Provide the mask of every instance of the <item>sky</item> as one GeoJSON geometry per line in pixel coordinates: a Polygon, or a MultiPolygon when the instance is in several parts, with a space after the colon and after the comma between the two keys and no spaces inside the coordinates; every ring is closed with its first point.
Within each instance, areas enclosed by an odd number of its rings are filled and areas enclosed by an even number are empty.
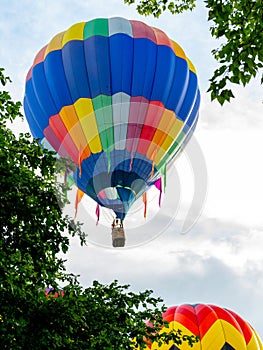
{"type": "MultiPolygon", "coordinates": [[[[45,1],[15,0],[0,0],[0,64],[14,82],[8,87],[14,100],[23,100],[25,78],[36,54],[55,34],[68,28],[75,23],[99,17],[112,17],[117,16],[144,21],[149,25],[160,28],[181,45],[196,67],[202,99],[198,126],[189,147],[176,162],[167,178],[167,187],[162,200],[162,207],[158,208],[158,193],[153,190],[150,194],[148,216],[144,220],[142,203],[136,203],[126,221],[127,246],[124,250],[110,248],[110,224],[111,216],[106,210],[102,210],[100,223],[96,227],[95,203],[86,198],[80,205],[78,218],[85,221],[84,228],[88,235],[88,245],[82,248],[77,238],[71,239],[71,246],[66,257],[68,270],[80,275],[82,286],[89,286],[94,279],[106,284],[116,279],[121,283],[130,284],[132,291],[153,290],[155,296],[161,296],[167,306],[178,305],[184,303],[210,303],[231,309],[250,322],[263,339],[263,214],[263,182],[262,151],[263,147],[262,88],[257,77],[248,87],[234,87],[235,99],[222,107],[216,102],[211,102],[207,90],[212,72],[217,66],[210,51],[220,44],[210,36],[206,10],[201,0],[194,11],[179,15],[163,14],[159,19],[139,16],[133,6],[124,5],[121,0],[70,0],[45,1]],[[193,216],[187,221],[189,212],[193,216]]],[[[26,123],[18,122],[12,126],[15,132],[29,130],[26,123]]]]}

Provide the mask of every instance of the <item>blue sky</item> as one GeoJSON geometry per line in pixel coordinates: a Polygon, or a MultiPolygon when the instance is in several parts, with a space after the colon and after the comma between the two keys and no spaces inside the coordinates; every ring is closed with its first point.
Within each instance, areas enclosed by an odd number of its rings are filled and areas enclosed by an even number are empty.
{"type": "MultiPolygon", "coordinates": [[[[95,225],[95,204],[86,200],[80,209],[79,219],[84,219],[90,242],[87,247],[81,247],[76,239],[72,239],[67,264],[69,270],[79,274],[81,282],[86,286],[96,279],[105,284],[117,278],[120,283],[129,283],[133,290],[153,289],[155,294],[162,297],[168,305],[203,302],[216,304],[232,309],[251,322],[263,338],[263,270],[262,252],[263,240],[263,182],[262,151],[263,147],[262,96],[262,87],[257,79],[246,88],[234,87],[236,97],[233,102],[222,107],[215,102],[211,103],[207,94],[208,80],[216,66],[210,52],[219,44],[210,37],[206,10],[200,0],[195,11],[178,16],[166,14],[159,19],[141,17],[135,12],[135,7],[122,4],[121,0],[72,1],[62,0],[31,1],[1,0],[0,25],[0,62],[14,83],[9,88],[15,99],[22,100],[26,74],[37,52],[57,33],[66,29],[76,22],[86,21],[98,17],[122,16],[131,19],[138,19],[163,30],[183,47],[197,69],[202,99],[199,124],[195,133],[195,141],[199,144],[208,176],[206,200],[199,219],[187,234],[181,235],[182,224],[189,210],[195,190],[200,183],[196,179],[191,157],[183,154],[177,162],[172,174],[168,179],[167,189],[161,211],[157,207],[157,194],[153,192],[148,217],[146,221],[141,216],[142,205],[138,203],[134,210],[136,221],[127,217],[128,231],[138,244],[129,243],[125,250],[113,250],[105,243],[109,235],[109,215],[104,209],[100,226],[95,225]],[[105,242],[99,245],[98,235],[105,235],[105,242]],[[178,183],[173,182],[178,178],[178,183]]],[[[26,123],[13,125],[14,131],[28,130],[26,123]]]]}

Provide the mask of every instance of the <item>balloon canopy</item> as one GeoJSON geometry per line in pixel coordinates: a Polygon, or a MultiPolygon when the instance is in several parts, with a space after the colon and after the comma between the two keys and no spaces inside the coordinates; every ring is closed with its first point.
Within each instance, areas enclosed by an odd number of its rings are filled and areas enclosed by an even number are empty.
{"type": "Polygon", "coordinates": [[[191,136],[197,123],[200,96],[195,68],[180,46],[159,29],[151,27],[141,22],[122,18],[99,18],[87,22],[77,23],[64,32],[57,34],[36,56],[32,66],[27,74],[24,103],[25,114],[33,136],[41,140],[44,147],[54,149],[58,155],[71,158],[75,165],[74,177],[77,187],[102,206],[112,209],[120,219],[124,219],[131,205],[165,174],[167,165],[178,155],[191,136]]]}
{"type": "MultiPolygon", "coordinates": [[[[183,304],[183,305],[171,307],[163,314],[163,319],[169,322],[169,330],[181,330],[183,334],[190,336],[192,335],[199,336],[199,341],[193,344],[192,350],[263,350],[263,345],[257,333],[250,324],[234,312],[214,305],[204,304],[188,305],[190,304],[183,304]]],[[[154,343],[150,346],[151,350],[189,350],[190,348],[186,341],[181,345],[176,345],[171,342],[171,343],[160,346],[154,343]]]]}

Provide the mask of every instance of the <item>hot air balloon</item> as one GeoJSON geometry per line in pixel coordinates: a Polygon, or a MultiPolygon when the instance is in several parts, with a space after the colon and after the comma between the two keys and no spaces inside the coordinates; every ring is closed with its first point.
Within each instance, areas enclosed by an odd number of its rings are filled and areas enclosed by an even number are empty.
{"type": "MultiPolygon", "coordinates": [[[[163,328],[167,331],[180,329],[183,334],[190,336],[199,336],[199,341],[193,344],[192,350],[263,350],[263,345],[257,333],[251,325],[234,312],[215,305],[205,304],[197,304],[193,305],[187,304],[168,308],[163,315],[163,319],[169,322],[169,328],[163,328]]],[[[153,350],[190,350],[189,346],[187,342],[183,342],[182,345],[176,345],[171,342],[168,344],[164,344],[160,346],[154,343],[147,348],[153,350]]]]}
{"type": "Polygon", "coordinates": [[[200,99],[200,95],[195,68],[180,46],[159,29],[148,26],[142,22],[118,18],[100,18],[75,24],[65,31],[56,35],[36,56],[26,78],[24,105],[25,114],[33,136],[39,140],[44,147],[55,150],[59,156],[71,158],[75,165],[74,180],[79,190],[77,203],[84,193],[97,202],[97,217],[101,206],[114,210],[116,217],[112,225],[113,231],[113,245],[123,246],[125,241],[123,221],[133,203],[142,195],[146,206],[146,192],[153,185],[161,187],[161,178],[165,176],[167,167],[180,153],[193,133],[197,122],[200,99]]]}

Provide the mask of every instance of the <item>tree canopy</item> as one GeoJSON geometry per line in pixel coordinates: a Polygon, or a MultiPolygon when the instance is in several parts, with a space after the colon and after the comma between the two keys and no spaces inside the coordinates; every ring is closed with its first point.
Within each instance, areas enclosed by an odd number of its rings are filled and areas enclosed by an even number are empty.
{"type": "MultiPolygon", "coordinates": [[[[56,160],[53,153],[42,149],[37,142],[31,139],[29,134],[20,134],[17,138],[7,126],[8,122],[23,116],[20,112],[21,103],[12,101],[9,92],[0,89],[0,258],[0,348],[11,350],[66,349],[112,350],[131,349],[137,344],[142,350],[150,340],[165,341],[173,339],[176,345],[185,341],[191,346],[199,339],[183,335],[180,330],[168,334],[158,335],[158,331],[163,327],[162,314],[164,307],[160,298],[153,298],[151,289],[137,293],[131,292],[128,285],[119,285],[116,280],[106,286],[94,280],[92,287],[83,288],[78,281],[78,277],[66,272],[63,259],[58,257],[59,252],[66,252],[69,247],[68,235],[79,235],[81,243],[85,243],[85,238],[79,224],[63,214],[62,209],[67,202],[67,184],[57,182],[55,166],[56,160]],[[144,320],[149,320],[152,325],[148,326],[144,320]]],[[[0,69],[0,83],[4,86],[11,80],[4,76],[3,69],[0,69]]]]}
{"type": "MultiPolygon", "coordinates": [[[[263,75],[262,71],[263,63],[263,8],[261,0],[206,0],[205,3],[208,10],[208,20],[210,23],[211,36],[224,42],[217,48],[212,50],[212,55],[219,64],[219,66],[214,72],[210,80],[210,84],[208,91],[211,95],[212,100],[218,100],[220,105],[234,97],[232,90],[233,84],[238,84],[247,85],[252,78],[259,74],[261,75],[261,83],[263,83],[263,75]]],[[[158,18],[164,11],[169,11],[173,14],[178,14],[188,10],[193,10],[196,5],[196,0],[176,0],[172,1],[166,0],[124,0],[128,5],[136,4],[136,8],[139,14],[147,16],[151,14],[158,18]]]]}
{"type": "MultiPolygon", "coordinates": [[[[69,242],[67,236],[63,233],[66,231],[73,235],[80,232],[80,227],[73,222],[69,217],[62,215],[61,209],[67,201],[66,194],[67,184],[61,184],[56,181],[55,159],[53,153],[42,149],[36,141],[32,140],[30,134],[20,134],[18,139],[6,125],[8,121],[13,121],[17,118],[22,116],[20,112],[21,102],[13,102],[8,92],[0,91],[0,171],[1,175],[0,192],[0,212],[1,248],[0,285],[7,293],[23,284],[26,279],[29,286],[42,286],[55,283],[56,279],[60,277],[60,272],[64,270],[62,259],[58,259],[57,255],[60,250],[67,252],[69,242]],[[5,283],[1,281],[4,277],[5,283]]],[[[1,69],[1,82],[4,86],[8,80],[1,69]]]]}

